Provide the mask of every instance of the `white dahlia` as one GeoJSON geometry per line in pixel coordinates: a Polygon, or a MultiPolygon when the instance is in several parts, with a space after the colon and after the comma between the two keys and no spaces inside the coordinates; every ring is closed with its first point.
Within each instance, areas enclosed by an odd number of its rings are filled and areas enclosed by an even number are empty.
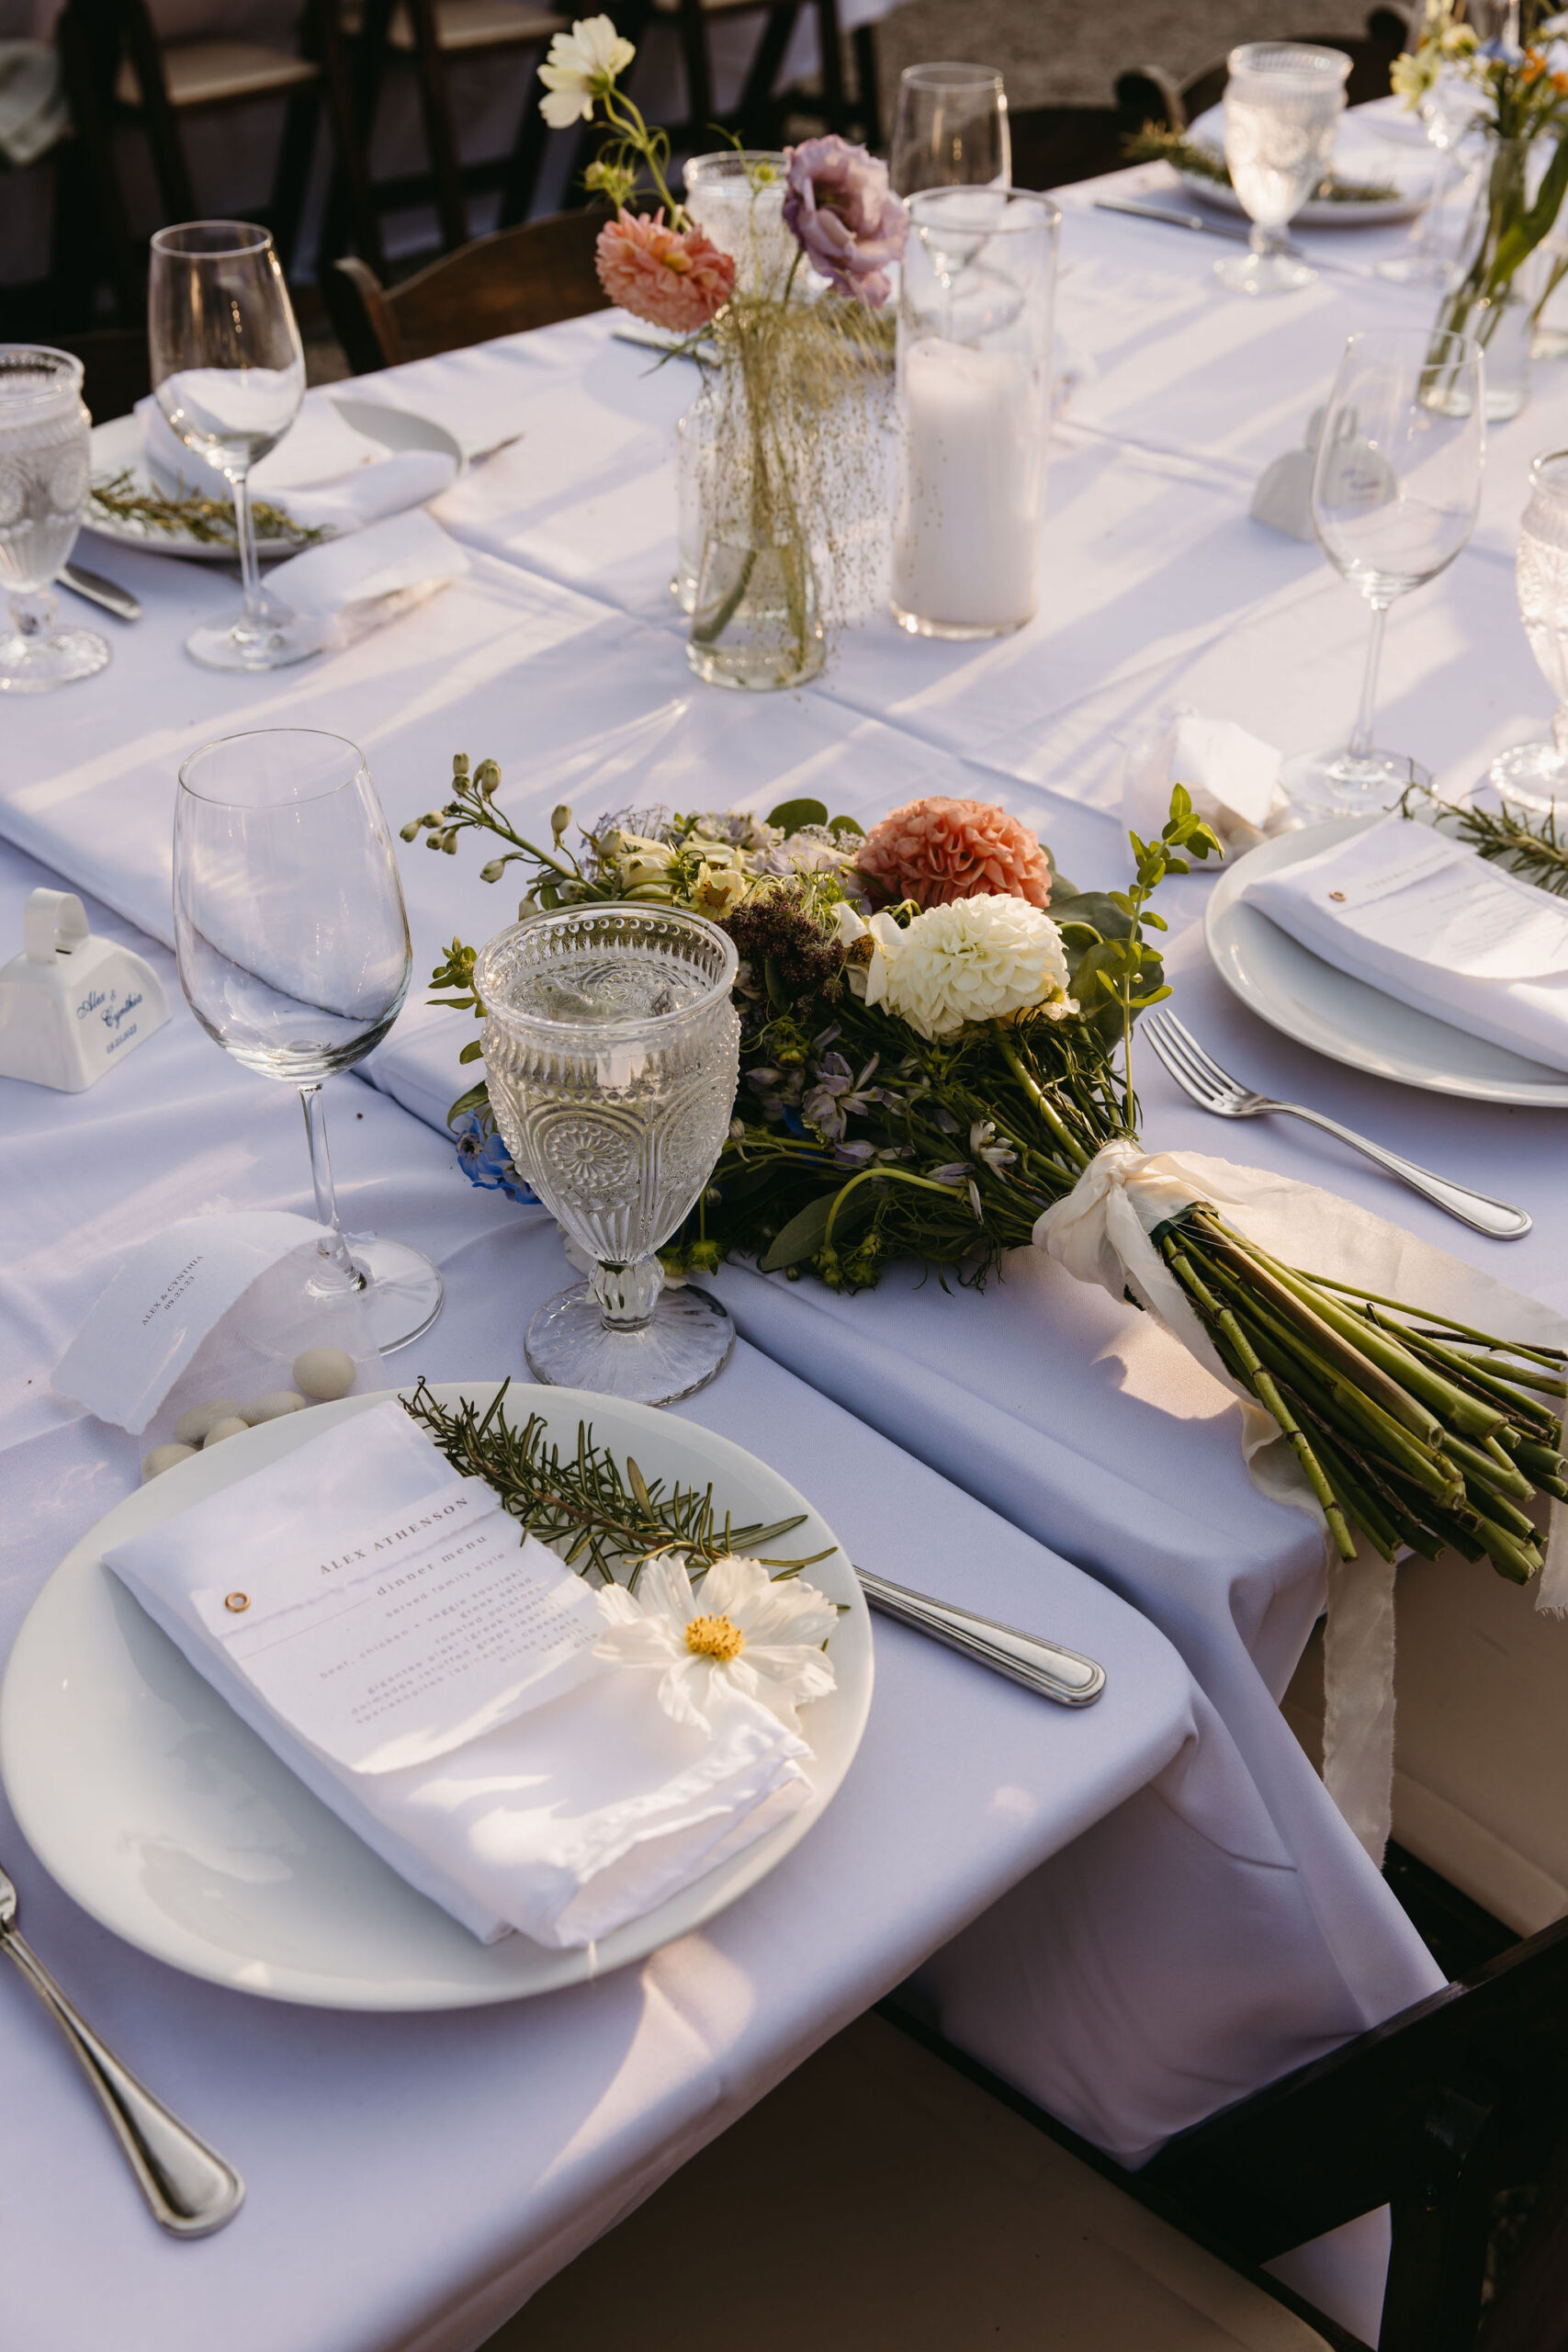
{"type": "Polygon", "coordinates": [[[885,1004],[927,1039],[953,1035],[967,1025],[1041,1007],[1056,1018],[1077,1009],[1066,994],[1067,968],[1059,931],[1048,916],[1026,900],[1012,896],[983,895],[933,907],[917,916],[902,933],[897,949],[887,959],[885,1004]]]}
{"type": "Polygon", "coordinates": [[[673,1719],[706,1730],[705,1708],[716,1685],[758,1701],[792,1730],[799,1730],[796,1707],[830,1693],[837,1679],[821,1646],[837,1626],[838,1610],[821,1592],[797,1577],[771,1576],[764,1563],[729,1555],[714,1562],[694,1591],[686,1559],[669,1553],[647,1561],[637,1577],[636,1594],[616,1583],[599,1589],[596,1598],[607,1628],[594,1645],[597,1658],[660,1672],[659,1702],[673,1719]]]}

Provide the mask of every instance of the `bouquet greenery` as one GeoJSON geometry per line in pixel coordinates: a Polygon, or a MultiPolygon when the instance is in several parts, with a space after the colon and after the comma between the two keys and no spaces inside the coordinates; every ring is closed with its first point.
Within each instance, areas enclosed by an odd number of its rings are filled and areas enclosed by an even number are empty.
{"type": "MultiPolygon", "coordinates": [[[[520,865],[530,888],[521,911],[601,900],[667,900],[704,912],[728,931],[739,953],[740,1083],[728,1139],[701,1202],[663,1255],[671,1272],[713,1271],[730,1254],[850,1291],[874,1284],[889,1261],[908,1258],[976,1283],[1106,1163],[1135,1161],[1139,1110],[1130,1074],[1134,1023],[1168,991],[1150,934],[1165,928],[1149,901],[1162,880],[1220,848],[1179,785],[1158,840],[1131,839],[1135,872],[1125,890],[1077,891],[1019,820],[987,804],[933,797],[895,812],[870,831],[809,800],[786,803],[763,821],[743,812],[625,811],[572,832],[571,809],[555,810],[547,846],[525,838],[498,807],[499,767],[457,758],[450,799],[403,831],[450,854],[467,830],[495,838],[487,880],[520,865]]],[[[1542,1565],[1529,1509],[1539,1491],[1568,1499],[1560,1419],[1551,1400],[1568,1395],[1560,1351],[1520,1346],[1280,1262],[1203,1201],[1182,1198],[1146,1238],[1235,1388],[1278,1426],[1343,1558],[1353,1557],[1357,1532],[1390,1560],[1403,1547],[1434,1557],[1446,1544],[1523,1583],[1542,1565]]],[[[456,940],[433,981],[449,1006],[481,1019],[471,948],[456,940]]],[[[482,1081],[454,1103],[451,1117],[491,1145],[494,1127],[482,1081]]],[[[1133,1303],[1151,1306],[1154,1286],[1128,1274],[1133,1303]]]]}

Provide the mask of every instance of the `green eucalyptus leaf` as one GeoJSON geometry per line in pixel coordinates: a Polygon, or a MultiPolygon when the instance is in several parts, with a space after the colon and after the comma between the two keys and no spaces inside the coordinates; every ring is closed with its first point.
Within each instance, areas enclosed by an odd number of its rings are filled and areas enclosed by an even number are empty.
{"type": "Polygon", "coordinates": [[[854,818],[845,815],[838,815],[828,820],[829,829],[837,835],[864,838],[864,829],[854,818]]]}
{"type": "MultiPolygon", "coordinates": [[[[760,1263],[763,1272],[774,1271],[812,1258],[823,1243],[830,1213],[843,1188],[817,1196],[793,1216],[775,1238],[760,1263]]],[[[876,1204],[870,1185],[859,1187],[834,1219],[834,1241],[849,1236],[870,1219],[876,1204]]]]}
{"type": "Polygon", "coordinates": [[[826,804],[813,798],[801,797],[782,803],[770,812],[766,821],[790,834],[808,825],[825,825],[829,822],[826,804]]]}
{"type": "Polygon", "coordinates": [[[460,1064],[467,1065],[481,1058],[483,1054],[483,1040],[476,1038],[471,1040],[461,1048],[457,1057],[460,1064]]]}

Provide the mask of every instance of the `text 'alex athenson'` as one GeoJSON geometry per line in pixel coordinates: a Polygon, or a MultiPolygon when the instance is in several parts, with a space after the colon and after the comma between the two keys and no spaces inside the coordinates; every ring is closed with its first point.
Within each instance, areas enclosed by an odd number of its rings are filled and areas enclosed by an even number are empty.
{"type": "Polygon", "coordinates": [[[374,1540],[367,1553],[364,1547],[353,1548],[335,1557],[319,1564],[318,1574],[330,1576],[356,1562],[374,1557],[471,1508],[471,1498],[464,1495],[374,1540]]]}

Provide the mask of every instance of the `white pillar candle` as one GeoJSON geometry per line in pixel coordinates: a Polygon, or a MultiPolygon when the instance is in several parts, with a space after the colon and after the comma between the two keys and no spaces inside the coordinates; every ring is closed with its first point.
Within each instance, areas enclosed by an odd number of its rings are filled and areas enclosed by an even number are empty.
{"type": "Polygon", "coordinates": [[[990,630],[1019,625],[1033,615],[1038,593],[1042,411],[1036,368],[1024,353],[981,351],[935,336],[910,342],[903,356],[904,487],[894,545],[893,601],[899,615],[942,628],[990,630]]]}

